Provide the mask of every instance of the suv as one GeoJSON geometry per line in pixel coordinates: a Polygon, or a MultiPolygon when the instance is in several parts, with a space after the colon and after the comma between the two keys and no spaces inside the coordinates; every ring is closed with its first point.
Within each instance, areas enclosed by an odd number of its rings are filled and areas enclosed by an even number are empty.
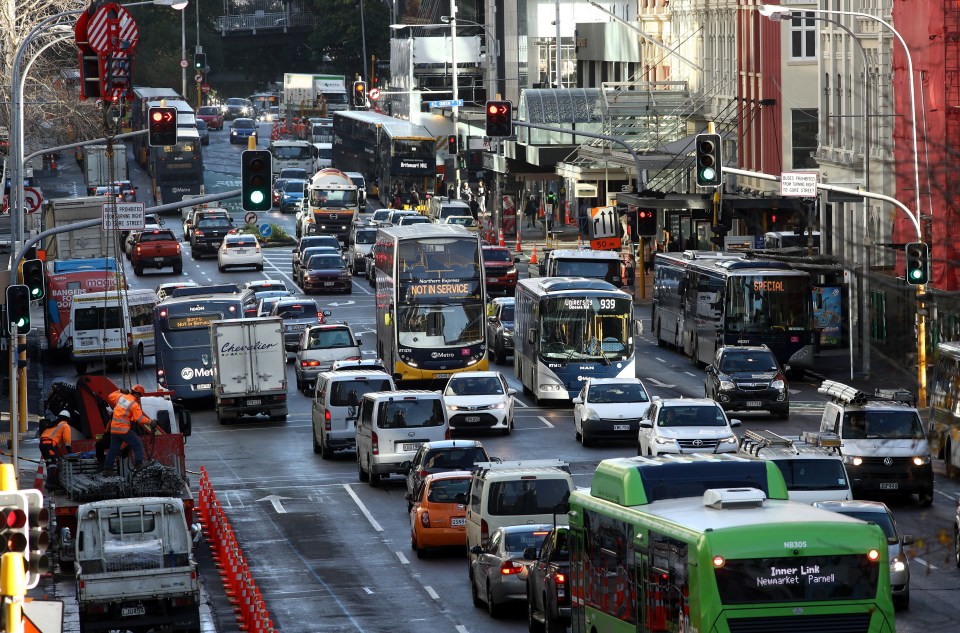
{"type": "Polygon", "coordinates": [[[355,336],[348,325],[338,324],[313,325],[303,331],[299,340],[295,368],[297,388],[307,396],[312,389],[319,374],[330,370],[335,360],[361,360],[360,341],[360,336],[355,336]]]}
{"type": "Polygon", "coordinates": [[[790,500],[810,504],[819,501],[845,501],[853,498],[848,476],[839,451],[841,439],[832,433],[805,433],[795,439],[785,437],[768,430],[746,430],[740,441],[739,453],[746,456],[757,457],[775,463],[780,470],[785,480],[790,500]]]}
{"type": "Polygon", "coordinates": [[[483,264],[486,275],[486,288],[489,294],[500,293],[511,296],[515,293],[518,277],[518,273],[515,259],[508,248],[501,246],[486,246],[482,246],[483,264]]]}
{"type": "Polygon", "coordinates": [[[661,399],[655,397],[639,422],[638,455],[654,456],[664,454],[737,452],[738,440],[732,429],[741,425],[740,420],[728,420],[722,408],[714,400],[681,398],[661,399]]]}
{"type": "Polygon", "coordinates": [[[406,495],[408,512],[412,507],[413,496],[418,487],[427,476],[431,474],[455,470],[472,471],[475,463],[484,462],[489,462],[490,458],[480,441],[474,440],[442,440],[422,444],[411,461],[406,464],[408,470],[406,478],[406,495]]]}
{"type": "Polygon", "coordinates": [[[728,345],[717,349],[713,364],[707,366],[704,386],[705,396],[718,402],[725,411],[765,409],[780,419],[787,419],[789,415],[789,391],[784,369],[780,365],[775,356],[766,346],[734,346],[728,345]]]}
{"type": "Polygon", "coordinates": [[[198,215],[195,222],[192,226],[190,239],[191,249],[191,255],[193,259],[199,259],[207,253],[217,254],[225,238],[234,228],[230,217],[198,215]]]}
{"type": "Polygon", "coordinates": [[[825,405],[819,430],[832,432],[840,436],[844,462],[851,479],[851,487],[856,498],[865,492],[918,494],[921,505],[928,506],[933,502],[934,483],[929,445],[917,410],[913,405],[912,394],[901,392],[888,395],[880,394],[870,395],[838,382],[826,380],[817,391],[831,398],[825,405]]]}
{"type": "Polygon", "coordinates": [[[294,352],[298,350],[301,333],[310,326],[321,323],[326,313],[322,312],[314,300],[309,299],[289,298],[280,298],[271,310],[270,316],[278,316],[283,319],[284,341],[286,352],[294,352]]]}
{"type": "Polygon", "coordinates": [[[193,207],[189,212],[182,222],[183,230],[183,241],[191,241],[193,228],[200,219],[209,218],[221,218],[225,219],[232,224],[232,219],[227,211],[223,209],[205,209],[201,207],[193,207]]]}
{"type": "Polygon", "coordinates": [[[360,370],[333,372],[325,372],[318,375],[312,403],[312,429],[313,450],[325,459],[331,458],[335,450],[353,450],[356,446],[355,430],[360,400],[364,394],[368,393],[394,390],[395,386],[391,376],[383,372],[364,369],[360,370]]]}
{"type": "Polygon", "coordinates": [[[488,303],[487,318],[487,334],[488,348],[495,361],[500,364],[505,364],[508,355],[513,355],[514,347],[514,327],[515,299],[511,297],[495,298],[488,303]]]}
{"type": "Polygon", "coordinates": [[[370,225],[366,225],[354,224],[347,238],[347,248],[345,254],[347,265],[351,268],[354,275],[366,274],[366,263],[364,258],[370,253],[377,238],[377,227],[370,225]]]}

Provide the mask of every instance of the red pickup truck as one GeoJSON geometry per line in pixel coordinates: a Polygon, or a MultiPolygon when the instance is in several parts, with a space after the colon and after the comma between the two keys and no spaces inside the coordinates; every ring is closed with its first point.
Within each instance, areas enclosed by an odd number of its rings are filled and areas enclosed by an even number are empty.
{"type": "Polygon", "coordinates": [[[173,272],[178,275],[182,273],[182,256],[180,243],[171,230],[157,229],[143,232],[134,240],[130,255],[130,261],[133,266],[135,275],[139,276],[143,274],[145,267],[156,268],[173,267],[173,272]]]}

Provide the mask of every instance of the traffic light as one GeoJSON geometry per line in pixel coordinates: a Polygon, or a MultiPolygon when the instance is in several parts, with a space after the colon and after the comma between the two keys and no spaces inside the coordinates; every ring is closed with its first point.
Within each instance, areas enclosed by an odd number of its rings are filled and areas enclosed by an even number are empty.
{"type": "Polygon", "coordinates": [[[362,108],[366,106],[366,81],[355,81],[353,89],[353,103],[356,108],[362,108]]]}
{"type": "Polygon", "coordinates": [[[28,515],[27,500],[22,491],[5,491],[0,493],[0,553],[18,553],[24,556],[26,561],[29,541],[28,515]]]}
{"type": "Polygon", "coordinates": [[[27,503],[28,553],[26,561],[26,580],[28,588],[33,588],[38,585],[41,575],[47,572],[49,568],[49,559],[46,553],[50,543],[48,527],[49,523],[49,512],[44,503],[42,494],[39,490],[29,489],[20,491],[26,498],[27,503]]]}
{"type": "Polygon", "coordinates": [[[448,153],[455,156],[458,152],[458,142],[457,135],[448,135],[448,153]]]}
{"type": "Polygon", "coordinates": [[[206,58],[205,53],[195,53],[194,58],[194,67],[196,70],[203,71],[206,67],[206,58]]]}
{"type": "Polygon", "coordinates": [[[657,231],[657,217],[655,209],[638,209],[637,214],[637,235],[644,237],[656,236],[657,231]]]}
{"type": "Polygon", "coordinates": [[[173,107],[150,107],[148,113],[148,124],[149,128],[148,141],[149,146],[155,147],[170,146],[177,144],[177,108],[173,107]]]}
{"type": "Polygon", "coordinates": [[[36,300],[43,299],[45,295],[45,286],[44,265],[42,261],[38,259],[25,260],[21,265],[21,281],[28,287],[31,300],[36,300]]]}
{"type": "Polygon", "coordinates": [[[696,182],[699,187],[719,187],[722,183],[721,144],[721,138],[719,134],[711,133],[697,134],[695,141],[696,151],[696,182]]]}
{"type": "Polygon", "coordinates": [[[244,211],[269,211],[272,207],[271,175],[272,165],[272,156],[268,150],[244,150],[241,157],[241,173],[242,207],[244,211]]]}
{"type": "Polygon", "coordinates": [[[512,106],[512,102],[508,101],[487,101],[485,111],[485,131],[487,137],[509,137],[513,135],[512,106]]]}
{"type": "Polygon", "coordinates": [[[31,328],[30,313],[30,295],[28,287],[22,284],[12,284],[7,287],[6,294],[7,316],[9,321],[16,329],[18,334],[28,334],[31,328]]]}
{"type": "Polygon", "coordinates": [[[906,264],[906,282],[911,285],[923,285],[928,282],[929,274],[929,265],[928,261],[929,257],[928,245],[921,242],[907,243],[905,248],[906,264]]]}
{"type": "Polygon", "coordinates": [[[724,238],[729,231],[729,228],[723,224],[719,224],[711,226],[711,232],[715,234],[709,240],[718,247],[718,250],[723,250],[725,246],[724,238]]]}

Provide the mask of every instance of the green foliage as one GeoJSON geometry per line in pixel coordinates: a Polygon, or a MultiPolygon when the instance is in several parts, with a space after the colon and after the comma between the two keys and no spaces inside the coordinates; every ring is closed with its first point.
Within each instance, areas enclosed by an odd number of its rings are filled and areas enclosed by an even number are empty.
{"type": "Polygon", "coordinates": [[[259,225],[251,224],[246,224],[238,229],[239,233],[255,235],[262,244],[271,244],[275,243],[282,244],[295,241],[283,227],[277,224],[269,223],[272,229],[271,235],[265,238],[260,235],[259,230],[259,225]]]}
{"type": "Polygon", "coordinates": [[[374,56],[379,60],[389,58],[390,13],[388,5],[379,1],[362,0],[364,24],[361,30],[360,2],[356,0],[313,0],[314,14],[322,16],[307,40],[314,53],[314,60],[319,66],[325,56],[329,57],[329,67],[335,72],[346,75],[350,81],[356,75],[362,74],[364,66],[363,53],[364,47],[363,36],[365,32],[368,72],[373,73],[369,56],[374,56]]]}

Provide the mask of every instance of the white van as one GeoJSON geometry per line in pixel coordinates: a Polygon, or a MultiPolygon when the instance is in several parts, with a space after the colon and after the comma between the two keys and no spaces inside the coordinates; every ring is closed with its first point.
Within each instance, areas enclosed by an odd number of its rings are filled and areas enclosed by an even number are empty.
{"type": "Polygon", "coordinates": [[[471,483],[468,506],[466,510],[466,530],[467,550],[476,545],[483,546],[494,531],[499,527],[522,524],[553,524],[555,511],[559,513],[559,522],[566,523],[566,510],[562,509],[574,487],[568,464],[560,460],[529,460],[497,463],[491,462],[475,464],[471,483]]]}
{"type": "Polygon", "coordinates": [[[332,143],[326,142],[315,142],[313,144],[316,170],[332,167],[333,147],[332,143]]]}
{"type": "Polygon", "coordinates": [[[473,216],[469,205],[461,200],[446,198],[448,197],[434,197],[430,199],[428,216],[434,223],[441,223],[446,218],[452,216],[473,216]]]}
{"type": "Polygon", "coordinates": [[[367,393],[395,390],[394,380],[387,374],[381,371],[357,369],[348,371],[324,372],[318,375],[312,405],[313,450],[325,459],[331,459],[335,450],[351,450],[356,448],[356,424],[361,397],[367,393]]]}
{"type": "Polygon", "coordinates": [[[128,361],[138,370],[144,366],[144,358],[155,354],[154,316],[157,299],[156,291],[150,289],[116,290],[72,295],[70,322],[73,326],[71,358],[79,374],[84,374],[89,363],[128,361]]]}
{"type": "Polygon", "coordinates": [[[442,396],[438,392],[421,390],[400,390],[366,393],[361,399],[355,439],[356,443],[359,479],[369,482],[371,486],[378,486],[381,476],[393,473],[406,474],[404,462],[412,459],[423,442],[451,439],[449,423],[442,396]]]}

